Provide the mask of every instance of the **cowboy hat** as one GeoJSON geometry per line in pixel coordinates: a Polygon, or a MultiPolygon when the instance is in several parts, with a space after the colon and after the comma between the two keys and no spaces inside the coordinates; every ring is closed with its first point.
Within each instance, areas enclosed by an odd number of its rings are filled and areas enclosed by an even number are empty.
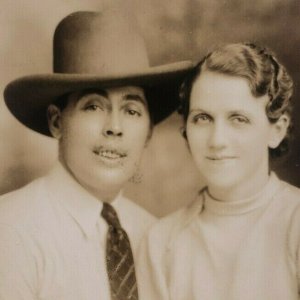
{"type": "Polygon", "coordinates": [[[55,31],[53,43],[53,73],[47,74],[41,74],[22,77],[9,83],[4,92],[5,101],[9,109],[16,118],[28,127],[40,133],[50,136],[46,117],[48,105],[64,95],[76,91],[94,88],[104,88],[132,85],[144,88],[150,111],[154,124],[159,122],[165,118],[177,107],[177,87],[182,78],[192,66],[192,62],[186,61],[152,67],[150,66],[144,41],[132,21],[132,16],[118,15],[116,11],[92,12],[82,11],[74,13],[64,18],[58,25],[55,31]]]}

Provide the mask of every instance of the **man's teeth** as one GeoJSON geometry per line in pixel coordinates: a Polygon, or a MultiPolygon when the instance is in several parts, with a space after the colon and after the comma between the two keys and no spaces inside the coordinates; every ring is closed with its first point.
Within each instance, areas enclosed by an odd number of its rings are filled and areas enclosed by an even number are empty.
{"type": "Polygon", "coordinates": [[[121,154],[114,151],[110,151],[106,150],[107,151],[100,151],[99,154],[100,155],[104,157],[114,159],[121,158],[122,156],[121,154]]]}

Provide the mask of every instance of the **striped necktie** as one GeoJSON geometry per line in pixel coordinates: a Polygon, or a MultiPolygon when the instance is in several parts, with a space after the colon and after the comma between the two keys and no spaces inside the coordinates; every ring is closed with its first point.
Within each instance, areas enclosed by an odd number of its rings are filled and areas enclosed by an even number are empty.
{"type": "Polygon", "coordinates": [[[112,300],[124,300],[128,299],[133,300],[138,300],[138,293],[135,273],[134,262],[129,239],[124,229],[122,228],[116,212],[110,204],[104,202],[101,214],[109,226],[107,235],[106,248],[106,261],[108,276],[110,284],[111,294],[112,300]]]}

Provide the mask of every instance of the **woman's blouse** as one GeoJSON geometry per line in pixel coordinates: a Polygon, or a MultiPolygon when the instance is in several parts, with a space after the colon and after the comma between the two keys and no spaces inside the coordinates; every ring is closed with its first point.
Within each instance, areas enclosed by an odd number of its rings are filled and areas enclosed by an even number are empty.
{"type": "Polygon", "coordinates": [[[138,263],[141,299],[146,300],[160,299],[183,300],[201,299],[206,300],[266,300],[299,299],[300,273],[300,190],[278,179],[273,173],[262,191],[250,198],[234,202],[224,202],[213,199],[204,188],[194,203],[159,221],[150,231],[142,246],[138,263]]]}

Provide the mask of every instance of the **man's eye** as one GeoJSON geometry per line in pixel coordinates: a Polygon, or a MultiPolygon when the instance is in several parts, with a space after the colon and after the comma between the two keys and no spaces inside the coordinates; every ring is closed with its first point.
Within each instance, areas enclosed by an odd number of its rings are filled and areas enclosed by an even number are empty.
{"type": "Polygon", "coordinates": [[[141,116],[143,111],[140,106],[135,103],[126,103],[128,104],[124,105],[123,109],[125,113],[126,114],[130,116],[134,116],[139,117],[141,116]]]}
{"type": "Polygon", "coordinates": [[[93,104],[89,104],[85,106],[84,109],[84,110],[88,111],[92,111],[101,110],[103,109],[99,106],[101,105],[93,104]]]}
{"type": "Polygon", "coordinates": [[[141,116],[141,113],[138,111],[134,109],[128,109],[127,108],[126,113],[132,116],[141,116]]]}

